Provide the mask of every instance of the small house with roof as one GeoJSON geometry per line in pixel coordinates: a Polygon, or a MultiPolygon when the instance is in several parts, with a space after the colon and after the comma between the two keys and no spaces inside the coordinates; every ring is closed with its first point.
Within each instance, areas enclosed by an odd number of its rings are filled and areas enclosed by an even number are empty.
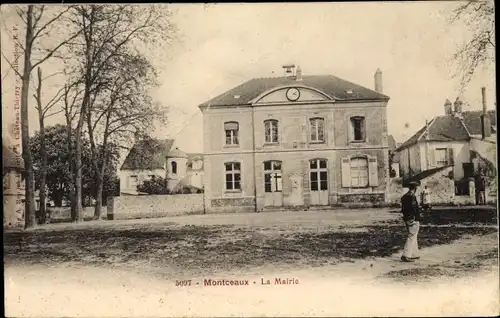
{"type": "Polygon", "coordinates": [[[203,165],[198,164],[204,159],[198,155],[188,154],[178,148],[175,144],[175,140],[171,139],[160,140],[149,138],[136,142],[129,152],[122,165],[119,172],[120,180],[120,193],[123,195],[138,195],[137,186],[141,183],[156,176],[161,177],[167,180],[167,186],[168,190],[175,192],[184,187],[188,187],[201,188],[202,181],[198,180],[193,184],[191,180],[191,175],[195,175],[202,178],[203,165]],[[193,169],[193,162],[195,162],[195,169],[193,169]]]}
{"type": "Polygon", "coordinates": [[[376,70],[373,90],[331,75],[302,75],[302,69],[293,65],[285,65],[283,77],[252,79],[200,105],[203,116],[205,207],[207,212],[224,211],[259,211],[289,207],[305,208],[336,205],[375,204],[384,202],[389,175],[386,107],[390,97],[382,93],[382,71],[376,70]]]}
{"type": "Polygon", "coordinates": [[[486,167],[491,173],[496,173],[496,124],[496,110],[488,110],[486,106],[485,93],[483,88],[483,111],[463,111],[463,103],[458,97],[453,104],[447,99],[444,106],[445,115],[435,117],[395,150],[399,154],[401,175],[406,180],[414,179],[424,175],[428,178],[428,172],[440,172],[440,168],[451,167],[450,178],[455,181],[456,195],[469,194],[469,181],[482,167],[486,167]]]}

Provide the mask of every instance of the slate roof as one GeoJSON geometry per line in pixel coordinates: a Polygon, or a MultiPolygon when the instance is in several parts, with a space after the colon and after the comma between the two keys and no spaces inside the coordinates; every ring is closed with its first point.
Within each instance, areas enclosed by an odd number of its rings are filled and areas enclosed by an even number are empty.
{"type": "Polygon", "coordinates": [[[188,154],[187,154],[183,151],[178,148],[174,148],[176,149],[170,149],[170,150],[167,155],[167,157],[172,158],[188,158],[188,154]]]}
{"type": "MultiPolygon", "coordinates": [[[[463,113],[463,121],[469,131],[471,135],[480,135],[481,133],[481,119],[482,111],[466,111],[464,112],[463,113]]],[[[494,110],[488,110],[487,113],[490,120],[492,126],[496,126],[496,111],[494,110]]]]}
{"type": "MultiPolygon", "coordinates": [[[[428,141],[462,141],[469,140],[472,135],[481,134],[481,121],[480,116],[483,111],[467,111],[463,113],[463,119],[461,119],[452,115],[439,116],[434,118],[429,124],[428,131],[428,141]]],[[[417,143],[420,138],[425,138],[426,126],[424,126],[400,146],[396,149],[399,151],[412,145],[417,143]]],[[[496,110],[489,110],[488,114],[491,120],[492,126],[496,126],[496,110]]]]}
{"type": "Polygon", "coordinates": [[[2,163],[3,169],[24,169],[24,161],[21,156],[17,154],[11,149],[4,144],[2,144],[2,163]]]}
{"type": "Polygon", "coordinates": [[[426,170],[420,172],[415,175],[413,175],[409,181],[419,181],[447,168],[451,166],[449,165],[445,166],[443,166],[430,169],[426,170]]]}
{"type": "Polygon", "coordinates": [[[294,77],[280,77],[260,78],[252,79],[200,105],[201,107],[206,106],[229,106],[248,105],[250,102],[261,94],[275,87],[288,85],[307,86],[315,88],[327,94],[332,98],[345,101],[370,100],[376,100],[387,101],[390,97],[372,90],[331,75],[312,75],[310,76],[303,76],[301,81],[297,81],[294,77]],[[351,89],[353,93],[348,93],[351,89]],[[237,98],[234,96],[240,96],[237,98]]]}
{"type": "Polygon", "coordinates": [[[121,166],[121,170],[130,170],[141,169],[145,170],[164,169],[165,159],[174,143],[174,139],[157,140],[159,139],[149,139],[147,140],[142,140],[136,143],[132,148],[121,166]]]}

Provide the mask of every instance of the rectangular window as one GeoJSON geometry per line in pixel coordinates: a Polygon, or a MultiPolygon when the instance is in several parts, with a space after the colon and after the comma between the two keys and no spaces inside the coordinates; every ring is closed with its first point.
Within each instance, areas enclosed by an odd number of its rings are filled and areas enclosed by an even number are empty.
{"type": "Polygon", "coordinates": [[[327,172],[325,171],[321,171],[320,174],[320,190],[328,190],[327,172]]]}
{"type": "Polygon", "coordinates": [[[324,119],[322,118],[313,118],[311,119],[310,120],[310,141],[313,142],[324,142],[324,119]]]}
{"type": "Polygon", "coordinates": [[[365,141],[365,121],[364,117],[352,117],[351,120],[351,129],[352,133],[351,137],[351,141],[356,141],[360,142],[361,141],[365,141]]]}
{"type": "Polygon", "coordinates": [[[270,192],[282,192],[282,184],[281,161],[265,161],[264,164],[264,191],[269,193],[270,192]]]}
{"type": "Polygon", "coordinates": [[[351,160],[350,165],[351,187],[367,187],[369,183],[368,180],[368,160],[365,158],[355,158],[351,160]]]}
{"type": "Polygon", "coordinates": [[[237,191],[241,190],[241,178],[240,163],[234,162],[230,163],[225,163],[225,174],[226,190],[231,191],[237,191]]]}
{"type": "Polygon", "coordinates": [[[225,139],[226,145],[238,145],[239,143],[238,135],[239,129],[239,124],[236,122],[225,122],[224,125],[225,135],[225,139]]]}
{"type": "Polygon", "coordinates": [[[447,149],[445,148],[437,148],[435,151],[435,153],[436,163],[438,167],[441,166],[446,166],[448,163],[447,153],[447,149]]]}
{"type": "Polygon", "coordinates": [[[310,161],[310,181],[311,191],[324,191],[328,190],[328,178],[327,161],[323,159],[315,159],[310,161]]]}
{"type": "Polygon", "coordinates": [[[278,143],[278,135],[279,131],[278,130],[278,121],[276,120],[267,120],[264,122],[265,126],[265,142],[268,143],[278,143]]]}

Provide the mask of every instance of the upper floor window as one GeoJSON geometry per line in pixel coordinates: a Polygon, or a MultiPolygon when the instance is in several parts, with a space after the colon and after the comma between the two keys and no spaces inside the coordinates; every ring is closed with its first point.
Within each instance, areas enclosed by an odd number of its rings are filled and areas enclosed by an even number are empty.
{"type": "Polygon", "coordinates": [[[236,122],[226,122],[225,124],[224,122],[225,138],[226,142],[225,140],[226,145],[238,145],[239,143],[238,135],[239,129],[239,124],[236,122]]]}
{"type": "Polygon", "coordinates": [[[325,141],[324,134],[324,119],[322,118],[313,118],[311,119],[310,120],[310,141],[313,142],[323,142],[325,141]]]}
{"type": "Polygon", "coordinates": [[[442,166],[451,165],[454,163],[453,152],[453,148],[436,148],[435,151],[435,159],[437,167],[442,166]]]}
{"type": "Polygon", "coordinates": [[[365,141],[366,137],[365,121],[365,117],[355,116],[357,117],[352,117],[350,118],[351,128],[351,133],[350,140],[353,141],[365,141]]]}
{"type": "Polygon", "coordinates": [[[264,161],[264,184],[265,192],[282,192],[282,180],[281,161],[264,161]]]}
{"type": "Polygon", "coordinates": [[[225,170],[226,190],[232,191],[237,190],[241,190],[241,166],[239,162],[228,162],[230,163],[225,163],[225,170]]]}
{"type": "Polygon", "coordinates": [[[265,130],[265,142],[268,143],[277,143],[278,141],[279,132],[278,127],[278,121],[276,120],[266,120],[265,122],[264,120],[265,130]]]}
{"type": "Polygon", "coordinates": [[[172,174],[177,174],[177,163],[174,161],[172,161],[171,164],[171,168],[172,174]]]}

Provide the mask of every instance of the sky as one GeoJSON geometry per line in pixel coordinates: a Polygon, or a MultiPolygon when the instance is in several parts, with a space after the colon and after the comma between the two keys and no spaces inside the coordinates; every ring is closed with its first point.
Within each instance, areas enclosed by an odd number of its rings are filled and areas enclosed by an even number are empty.
{"type": "MultiPolygon", "coordinates": [[[[450,25],[451,11],[459,2],[430,2],[308,3],[202,4],[170,4],[173,14],[172,19],[178,30],[176,38],[165,51],[155,52],[155,65],[160,73],[160,87],[151,94],[169,110],[169,124],[157,129],[153,136],[160,138],[175,138],[180,148],[187,152],[203,152],[202,117],[198,105],[252,78],[283,75],[282,64],[293,63],[301,67],[304,75],[331,74],[371,89],[375,88],[373,75],[378,67],[383,71],[383,90],[390,98],[387,108],[389,133],[400,143],[408,138],[429,120],[444,113],[443,105],[446,99],[453,101],[460,94],[470,109],[481,109],[481,87],[486,86],[488,108],[492,109],[496,100],[494,69],[481,69],[463,93],[459,92],[459,80],[452,77],[454,69],[450,64],[452,55],[467,36],[468,30],[462,23],[450,25]]],[[[2,58],[2,77],[7,76],[2,89],[12,94],[8,84],[14,82],[14,75],[4,73],[8,68],[2,58]]],[[[30,117],[31,130],[37,130],[37,114],[33,111],[30,117]]],[[[54,116],[48,124],[61,122],[62,118],[54,116]]],[[[6,19],[7,25],[13,22],[6,19]]]]}

